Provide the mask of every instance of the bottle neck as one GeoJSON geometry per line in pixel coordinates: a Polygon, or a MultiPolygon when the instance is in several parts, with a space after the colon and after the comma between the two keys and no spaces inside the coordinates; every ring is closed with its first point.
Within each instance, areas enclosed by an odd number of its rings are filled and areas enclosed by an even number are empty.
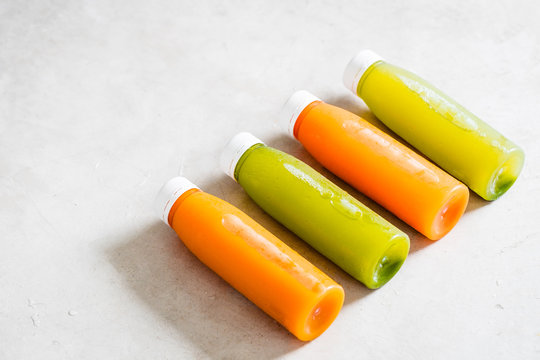
{"type": "Polygon", "coordinates": [[[363,85],[365,81],[371,72],[380,65],[384,63],[384,61],[382,60],[378,60],[372,64],[364,71],[359,80],[358,83],[356,90],[356,95],[360,96],[363,85]]]}
{"type": "Polygon", "coordinates": [[[195,193],[200,192],[201,192],[201,190],[196,188],[193,188],[185,192],[178,198],[175,201],[169,212],[168,217],[168,225],[172,227],[174,216],[181,203],[183,203],[185,199],[195,193]]]}
{"type": "Polygon", "coordinates": [[[294,125],[293,132],[294,137],[298,140],[298,134],[302,123],[309,112],[315,107],[321,103],[323,102],[319,100],[316,101],[314,101],[304,108],[300,114],[299,115],[294,125]]]}
{"type": "Polygon", "coordinates": [[[261,143],[257,143],[244,152],[238,161],[235,167],[234,174],[234,178],[238,183],[239,179],[239,175],[242,167],[245,161],[250,155],[253,151],[261,147],[264,147],[265,145],[261,143]]]}

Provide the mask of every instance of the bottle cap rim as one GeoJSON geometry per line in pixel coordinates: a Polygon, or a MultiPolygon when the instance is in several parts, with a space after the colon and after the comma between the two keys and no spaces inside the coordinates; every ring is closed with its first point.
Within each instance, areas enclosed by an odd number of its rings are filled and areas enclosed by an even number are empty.
{"type": "Polygon", "coordinates": [[[170,211],[177,199],[181,197],[186,192],[192,189],[200,189],[185,177],[174,177],[164,184],[159,191],[154,201],[154,209],[162,221],[169,225],[168,219],[170,211]]]}
{"type": "Polygon", "coordinates": [[[309,92],[305,90],[300,90],[293,93],[285,103],[282,108],[279,116],[281,128],[286,129],[289,135],[294,138],[294,128],[297,120],[300,115],[304,109],[312,103],[316,101],[322,101],[320,99],[309,92]]]}
{"type": "Polygon", "coordinates": [[[236,181],[234,175],[236,166],[238,162],[244,153],[255,144],[264,144],[262,141],[251,134],[247,132],[241,132],[234,136],[228,143],[225,147],[221,155],[220,160],[220,166],[223,171],[231,178],[236,181]]]}
{"type": "Polygon", "coordinates": [[[343,82],[346,88],[348,88],[354,94],[356,94],[359,82],[365,72],[370,66],[379,61],[384,60],[383,58],[374,52],[366,49],[359,52],[350,60],[344,71],[343,76],[343,82]]]}

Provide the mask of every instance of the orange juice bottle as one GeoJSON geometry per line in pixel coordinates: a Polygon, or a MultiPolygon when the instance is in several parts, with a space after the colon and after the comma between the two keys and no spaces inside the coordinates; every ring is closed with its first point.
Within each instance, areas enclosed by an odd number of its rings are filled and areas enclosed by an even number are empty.
{"type": "Polygon", "coordinates": [[[343,304],[344,294],[342,287],[244,213],[229,203],[202,191],[184,177],[176,177],[166,183],[156,197],[155,206],[162,220],[174,229],[186,246],[191,251],[204,263],[231,285],[286,328],[300,340],[309,341],[319,336],[329,327],[338,314],[343,304]]]}
{"type": "Polygon", "coordinates": [[[373,125],[356,115],[338,107],[323,102],[318,98],[306,91],[298,91],[288,100],[283,109],[282,117],[290,135],[299,140],[313,157],[332,172],[383,206],[424,235],[433,240],[439,239],[449,232],[459,220],[467,205],[469,193],[466,186],[430,162],[373,125]]]}

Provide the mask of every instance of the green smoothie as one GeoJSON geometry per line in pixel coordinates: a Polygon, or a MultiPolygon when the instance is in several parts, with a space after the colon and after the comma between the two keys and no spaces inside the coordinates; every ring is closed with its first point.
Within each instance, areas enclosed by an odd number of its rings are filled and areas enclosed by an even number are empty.
{"type": "Polygon", "coordinates": [[[237,161],[234,167],[234,177],[252,199],[269,214],[321,253],[369,288],[378,288],[391,279],[403,264],[409,249],[409,239],[405,234],[306,164],[290,155],[257,142],[237,153],[237,161]]]}

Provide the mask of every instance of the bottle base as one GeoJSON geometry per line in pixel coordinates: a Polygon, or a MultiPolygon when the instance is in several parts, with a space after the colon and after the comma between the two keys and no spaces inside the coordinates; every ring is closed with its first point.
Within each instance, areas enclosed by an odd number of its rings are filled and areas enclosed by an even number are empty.
{"type": "Polygon", "coordinates": [[[522,169],[524,162],[524,156],[523,151],[520,149],[509,156],[507,160],[494,172],[492,177],[489,182],[488,188],[485,195],[480,194],[485,200],[492,201],[500,197],[510,189],[517,179],[522,169]]]}
{"type": "Polygon", "coordinates": [[[468,203],[469,195],[469,189],[464,185],[460,184],[459,187],[454,188],[454,192],[444,204],[435,217],[430,233],[425,235],[431,240],[438,240],[447,234],[457,223],[465,211],[468,203]]]}
{"type": "Polygon", "coordinates": [[[376,289],[387,283],[399,270],[403,264],[408,254],[409,248],[409,240],[407,236],[397,235],[393,240],[389,247],[385,250],[373,269],[372,276],[369,282],[365,282],[366,286],[371,289],[376,289]]]}
{"type": "Polygon", "coordinates": [[[344,299],[344,292],[342,288],[335,286],[327,289],[315,305],[310,311],[300,331],[295,332],[295,336],[302,341],[310,341],[321,335],[333,322],[339,313],[343,305],[344,299]]]}

